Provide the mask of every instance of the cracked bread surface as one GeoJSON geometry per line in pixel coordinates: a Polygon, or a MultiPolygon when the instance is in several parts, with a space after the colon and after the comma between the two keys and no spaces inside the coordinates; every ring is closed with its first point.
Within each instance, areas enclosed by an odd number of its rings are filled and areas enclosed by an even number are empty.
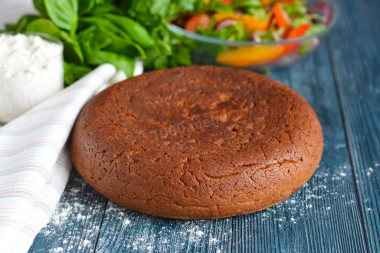
{"type": "Polygon", "coordinates": [[[71,139],[71,154],[75,167],[85,180],[102,195],[119,204],[130,209],[161,217],[181,219],[209,219],[248,214],[264,209],[284,200],[298,190],[311,178],[321,159],[323,146],[323,134],[318,118],[306,101],[292,89],[263,75],[243,70],[206,66],[194,66],[149,72],[122,82],[105,90],[90,100],[82,110],[74,127],[71,139]]]}

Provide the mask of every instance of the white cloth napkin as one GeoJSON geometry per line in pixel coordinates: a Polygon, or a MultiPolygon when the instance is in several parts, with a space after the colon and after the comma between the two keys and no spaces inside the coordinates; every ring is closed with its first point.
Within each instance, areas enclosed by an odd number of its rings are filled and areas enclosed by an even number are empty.
{"type": "Polygon", "coordinates": [[[115,68],[109,64],[104,64],[71,86],[6,125],[0,129],[0,252],[27,252],[37,234],[49,221],[66,185],[72,165],[70,159],[68,150],[65,144],[75,121],[82,107],[99,89],[105,83],[116,73],[115,68]]]}

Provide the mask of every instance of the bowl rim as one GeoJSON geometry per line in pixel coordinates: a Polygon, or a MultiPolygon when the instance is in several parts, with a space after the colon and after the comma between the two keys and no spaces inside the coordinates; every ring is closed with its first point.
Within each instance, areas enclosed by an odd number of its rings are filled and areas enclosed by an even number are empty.
{"type": "Polygon", "coordinates": [[[292,39],[283,39],[276,41],[259,42],[247,41],[233,41],[221,39],[213,37],[205,36],[195,33],[191,33],[180,27],[176,25],[169,23],[168,28],[170,31],[178,35],[184,36],[190,39],[197,41],[216,44],[222,45],[235,46],[242,46],[265,45],[279,45],[294,42],[298,42],[314,38],[323,36],[329,33],[336,23],[340,14],[340,10],[338,4],[332,2],[328,2],[328,4],[332,9],[334,14],[333,14],[329,23],[325,29],[319,32],[310,35],[292,39]]]}

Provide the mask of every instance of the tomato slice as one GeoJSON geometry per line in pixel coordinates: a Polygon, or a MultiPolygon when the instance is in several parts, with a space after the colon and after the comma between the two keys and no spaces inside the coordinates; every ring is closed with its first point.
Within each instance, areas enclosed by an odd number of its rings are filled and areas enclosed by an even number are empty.
{"type": "Polygon", "coordinates": [[[185,26],[185,29],[189,32],[195,33],[197,29],[198,26],[206,28],[210,26],[211,19],[210,18],[208,15],[202,12],[203,13],[200,13],[191,17],[187,22],[185,26]]]}

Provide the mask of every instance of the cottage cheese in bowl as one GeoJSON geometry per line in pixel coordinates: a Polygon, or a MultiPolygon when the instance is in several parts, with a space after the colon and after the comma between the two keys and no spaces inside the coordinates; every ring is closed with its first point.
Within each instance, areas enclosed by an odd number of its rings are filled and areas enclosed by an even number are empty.
{"type": "Polygon", "coordinates": [[[32,34],[19,34],[15,35],[9,34],[0,34],[0,122],[8,122],[22,114],[48,98],[63,88],[63,45],[59,40],[49,36],[32,34]]]}

